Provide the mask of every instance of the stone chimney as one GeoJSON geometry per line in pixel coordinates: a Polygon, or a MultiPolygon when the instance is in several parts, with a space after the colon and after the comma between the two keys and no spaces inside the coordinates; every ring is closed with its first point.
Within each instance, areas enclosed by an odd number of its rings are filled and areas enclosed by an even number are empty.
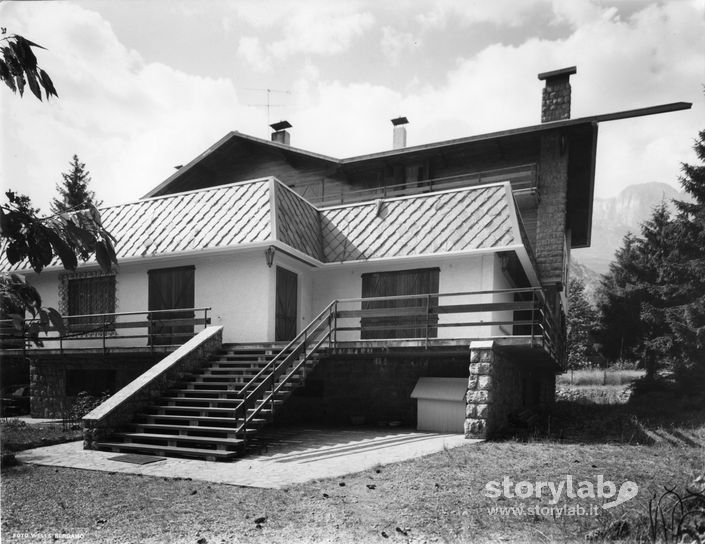
{"type": "Polygon", "coordinates": [[[290,133],[285,129],[292,128],[292,126],[287,120],[283,120],[276,123],[270,124],[270,126],[274,131],[271,136],[271,140],[285,145],[290,145],[290,133]]]}
{"type": "Polygon", "coordinates": [[[391,120],[392,124],[394,125],[393,134],[393,149],[401,149],[406,147],[406,129],[405,125],[408,124],[408,119],[402,116],[391,120]]]}
{"type": "Polygon", "coordinates": [[[576,66],[566,68],[538,74],[538,80],[545,80],[545,85],[542,96],[541,115],[541,123],[547,122],[570,119],[571,97],[571,87],[569,81],[570,76],[577,72],[576,66]]]}

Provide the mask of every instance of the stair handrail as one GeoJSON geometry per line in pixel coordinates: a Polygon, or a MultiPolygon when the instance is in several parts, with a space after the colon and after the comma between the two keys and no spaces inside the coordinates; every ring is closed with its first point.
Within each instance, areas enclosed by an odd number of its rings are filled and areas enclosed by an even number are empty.
{"type": "Polygon", "coordinates": [[[332,324],[337,313],[337,300],[333,300],[292,340],[281,350],[252,378],[247,382],[239,392],[244,397],[235,409],[236,428],[245,432],[247,423],[257,416],[264,405],[265,399],[273,396],[291,377],[321,346],[325,340],[331,338],[332,324]],[[284,369],[291,364],[291,359],[299,355],[302,347],[305,355],[298,364],[289,374],[284,382],[277,386],[276,379],[284,373],[284,369]],[[306,354],[306,345],[310,339],[314,339],[315,344],[313,349],[306,354]],[[324,335],[316,341],[315,335],[323,324],[325,326],[324,335]],[[273,390],[269,396],[260,398],[260,394],[269,389],[273,390]],[[249,408],[253,408],[253,413],[248,417],[249,408]],[[259,407],[254,405],[261,400],[259,407]],[[241,419],[243,424],[238,426],[241,419]]]}

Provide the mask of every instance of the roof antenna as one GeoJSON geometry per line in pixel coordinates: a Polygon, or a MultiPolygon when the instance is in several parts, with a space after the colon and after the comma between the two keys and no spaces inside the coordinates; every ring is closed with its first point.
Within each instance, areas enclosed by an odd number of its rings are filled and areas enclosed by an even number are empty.
{"type": "Polygon", "coordinates": [[[291,91],[287,90],[274,89],[268,88],[244,88],[244,90],[251,91],[262,92],[266,92],[266,103],[262,104],[247,104],[247,106],[265,108],[267,116],[267,124],[270,125],[271,121],[270,116],[271,118],[270,112],[271,108],[284,107],[287,105],[285,104],[271,104],[271,94],[274,93],[287,94],[291,95],[291,91]]]}

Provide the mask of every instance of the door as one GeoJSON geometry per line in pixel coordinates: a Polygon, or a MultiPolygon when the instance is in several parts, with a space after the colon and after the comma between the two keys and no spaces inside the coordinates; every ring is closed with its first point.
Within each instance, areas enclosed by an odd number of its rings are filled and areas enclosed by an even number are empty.
{"type": "MultiPolygon", "coordinates": [[[[195,266],[152,270],[148,272],[148,307],[150,311],[178,309],[193,309],[195,299],[194,288],[195,266]]],[[[192,321],[194,317],[194,311],[187,311],[162,312],[150,314],[150,344],[155,345],[164,345],[183,344],[194,335],[194,326],[192,321]],[[181,322],[186,319],[186,323],[181,322]]]]}
{"type": "MultiPolygon", "coordinates": [[[[391,315],[367,317],[361,318],[361,339],[404,338],[436,338],[437,332],[438,314],[436,310],[438,303],[438,296],[403,299],[363,302],[362,310],[377,310],[391,315]]],[[[362,274],[362,298],[387,297],[404,295],[437,294],[439,286],[439,268],[362,274]]]]}
{"type": "Polygon", "coordinates": [[[288,341],[294,339],[297,333],[297,311],[298,289],[298,275],[282,267],[277,267],[276,272],[276,296],[275,319],[275,341],[288,341]]]}

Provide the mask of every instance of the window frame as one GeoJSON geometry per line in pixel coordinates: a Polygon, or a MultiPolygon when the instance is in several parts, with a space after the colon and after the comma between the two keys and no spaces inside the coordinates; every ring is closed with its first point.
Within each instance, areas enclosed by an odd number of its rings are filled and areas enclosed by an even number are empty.
{"type": "Polygon", "coordinates": [[[115,314],[118,309],[118,288],[117,275],[113,273],[104,273],[100,271],[93,272],[83,272],[64,274],[60,277],[59,295],[60,311],[66,323],[67,331],[84,336],[101,336],[105,332],[112,335],[116,334],[115,327],[115,315],[109,317],[96,326],[94,321],[89,318],[85,318],[78,320],[70,318],[77,315],[84,315],[115,314]],[[72,301],[72,286],[79,285],[79,282],[103,281],[106,279],[111,280],[110,291],[107,295],[108,299],[108,308],[91,308],[86,312],[75,313],[76,309],[72,301]],[[104,332],[103,322],[107,325],[104,332]]]}

